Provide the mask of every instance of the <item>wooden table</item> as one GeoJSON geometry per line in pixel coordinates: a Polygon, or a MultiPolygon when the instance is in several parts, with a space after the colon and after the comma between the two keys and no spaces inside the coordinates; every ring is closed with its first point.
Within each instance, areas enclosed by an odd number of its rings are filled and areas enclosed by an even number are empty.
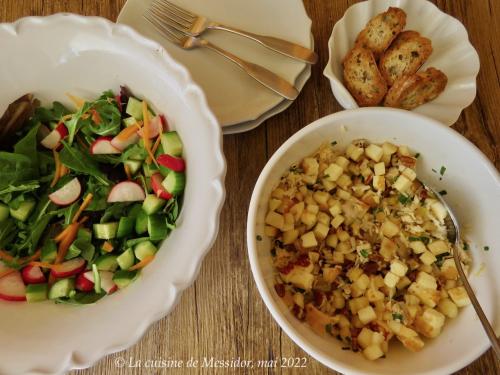
{"type": "MultiPolygon", "coordinates": [[[[354,1],[342,0],[306,0],[305,4],[313,23],[313,32],[320,59],[302,93],[289,109],[269,120],[262,126],[245,134],[225,137],[224,149],[228,165],[226,184],[228,194],[221,219],[220,233],[217,242],[205,261],[195,285],[186,290],[179,304],[170,315],[152,326],[138,344],[125,351],[104,358],[92,368],[77,372],[81,374],[154,374],[171,372],[167,370],[155,370],[135,368],[116,368],[115,363],[116,358],[183,360],[204,358],[265,360],[286,357],[306,357],[307,369],[288,369],[262,370],[261,373],[304,373],[313,374],[334,373],[307,355],[288,338],[274,321],[262,301],[253,281],[246,253],[245,232],[247,209],[254,184],[268,157],[288,138],[302,127],[319,118],[342,109],[333,98],[327,79],[321,73],[328,59],[327,42],[334,24],[354,1]]],[[[436,0],[438,6],[464,23],[481,60],[481,69],[478,79],[478,93],[475,102],[464,111],[454,128],[473,142],[500,168],[500,70],[500,0],[436,0]]],[[[23,16],[51,14],[57,12],[72,12],[87,15],[100,15],[114,21],[126,0],[0,0],[0,22],[9,22],[23,16]]],[[[500,367],[491,350],[457,374],[500,374],[500,367]]],[[[171,370],[176,373],[192,373],[186,369],[171,370]]],[[[240,370],[246,374],[250,370],[240,370]]]]}

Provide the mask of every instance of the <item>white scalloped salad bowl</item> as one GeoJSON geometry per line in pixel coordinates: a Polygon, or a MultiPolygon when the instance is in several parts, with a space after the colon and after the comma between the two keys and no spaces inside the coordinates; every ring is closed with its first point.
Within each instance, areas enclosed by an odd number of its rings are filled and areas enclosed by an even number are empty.
{"type": "Polygon", "coordinates": [[[272,266],[271,241],[264,234],[264,223],[272,190],[279,184],[280,178],[290,167],[314,152],[325,142],[336,141],[338,151],[344,150],[353,140],[363,138],[376,143],[387,141],[400,145],[406,145],[414,152],[420,153],[417,169],[418,177],[436,189],[447,191],[446,200],[452,207],[460,222],[464,238],[471,244],[470,249],[473,263],[469,279],[479,301],[498,335],[500,330],[500,275],[498,271],[500,264],[500,240],[498,236],[500,201],[500,175],[488,159],[469,141],[453,130],[429,118],[406,111],[389,108],[361,108],[336,113],[322,118],[303,128],[284,143],[274,154],[264,168],[257,182],[251,198],[247,226],[247,243],[252,272],[262,298],[274,318],[293,341],[313,357],[327,366],[344,374],[369,375],[437,375],[450,374],[469,364],[490,347],[489,341],[472,306],[463,307],[456,318],[447,320],[441,334],[433,339],[425,339],[425,345],[422,351],[415,353],[409,351],[396,341],[392,342],[386,358],[370,362],[362,354],[342,349],[342,343],[332,337],[322,337],[313,332],[309,326],[295,318],[274,290],[275,274],[272,266]],[[442,165],[447,169],[442,177],[439,173],[442,165]],[[490,251],[483,250],[487,244],[490,251]]]}
{"type": "Polygon", "coordinates": [[[471,104],[476,94],[476,79],[480,65],[478,54],[468,39],[468,34],[463,24],[455,18],[443,12],[428,0],[369,0],[355,4],[348,8],[344,15],[335,25],[328,43],[329,49],[329,60],[324,70],[324,74],[330,81],[333,94],[341,106],[346,109],[352,109],[360,107],[344,85],[342,62],[348,51],[354,46],[354,42],[358,34],[370,19],[391,7],[399,7],[407,13],[407,22],[405,30],[415,30],[432,41],[433,51],[429,58],[419,70],[424,70],[431,66],[443,71],[448,76],[448,82],[444,91],[434,100],[412,110],[414,112],[428,116],[450,126],[456,122],[462,110],[471,104]]]}
{"type": "Polygon", "coordinates": [[[74,368],[88,367],[103,356],[126,348],[137,342],[151,324],[166,315],[175,305],[182,291],[194,282],[203,259],[215,240],[218,229],[219,217],[225,194],[223,185],[226,167],[222,151],[222,137],[219,125],[209,109],[203,92],[192,81],[186,69],[173,60],[160,45],[141,36],[130,28],[101,18],[60,14],[47,17],[28,17],[11,24],[0,24],[0,42],[2,53],[0,112],[4,111],[9,103],[30,91],[46,105],[55,100],[65,102],[66,91],[91,100],[107,89],[118,90],[120,85],[126,84],[135,95],[146,98],[158,112],[165,113],[172,127],[178,131],[183,141],[187,166],[187,182],[182,211],[178,221],[178,226],[164,242],[154,261],[143,270],[139,279],[127,288],[104,298],[94,305],[78,306],[59,305],[49,302],[33,304],[0,301],[0,373],[9,375],[29,373],[45,374],[62,373],[74,368]]]}

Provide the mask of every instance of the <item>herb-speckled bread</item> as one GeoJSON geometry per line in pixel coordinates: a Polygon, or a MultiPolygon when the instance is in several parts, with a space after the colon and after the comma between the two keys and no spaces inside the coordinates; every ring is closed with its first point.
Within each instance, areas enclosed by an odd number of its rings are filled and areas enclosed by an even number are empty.
{"type": "Polygon", "coordinates": [[[411,75],[415,73],[429,57],[432,52],[432,43],[428,38],[422,37],[417,31],[403,31],[398,36],[386,52],[382,56],[379,63],[379,70],[389,86],[393,85],[395,81],[404,76],[411,75]]]}

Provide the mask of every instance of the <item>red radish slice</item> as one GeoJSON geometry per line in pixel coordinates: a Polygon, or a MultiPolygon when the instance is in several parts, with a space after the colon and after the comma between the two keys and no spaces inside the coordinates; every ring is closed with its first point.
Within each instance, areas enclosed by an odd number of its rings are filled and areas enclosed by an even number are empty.
{"type": "Polygon", "coordinates": [[[59,123],[57,127],[48,134],[41,142],[41,144],[45,147],[49,149],[53,149],[57,148],[57,147],[62,139],[63,139],[68,135],[68,131],[63,122],[59,123]]]}
{"type": "Polygon", "coordinates": [[[162,154],[157,158],[157,162],[161,165],[173,171],[178,172],[183,172],[185,169],[185,163],[184,159],[166,154],[162,154]]]}
{"type": "Polygon", "coordinates": [[[159,115],[162,123],[163,131],[168,131],[169,129],[168,121],[167,120],[165,116],[166,115],[161,114],[159,115]]]}
{"type": "Polygon", "coordinates": [[[162,182],[164,178],[160,173],[156,173],[151,176],[151,186],[156,196],[163,199],[167,200],[173,197],[172,196],[168,191],[164,190],[166,189],[162,186],[162,182]]]}
{"type": "Polygon", "coordinates": [[[42,124],[43,125],[40,125],[37,135],[37,140],[40,142],[50,134],[51,130],[46,126],[42,124]]]}
{"type": "Polygon", "coordinates": [[[83,292],[89,292],[94,290],[94,285],[93,281],[89,280],[85,277],[84,273],[80,273],[76,278],[75,285],[76,289],[83,292]]]}
{"type": "Polygon", "coordinates": [[[122,151],[125,149],[129,146],[138,142],[140,138],[136,131],[135,133],[132,134],[132,135],[125,139],[120,138],[119,135],[114,137],[111,141],[111,145],[112,145],[117,149],[122,151]]]}
{"type": "MultiPolygon", "coordinates": [[[[160,116],[158,115],[156,116],[150,120],[149,127],[149,138],[155,138],[160,134],[163,132],[163,124],[160,116]]],[[[136,133],[141,137],[143,137],[143,132],[144,128],[142,128],[136,133]]]]}
{"type": "MultiPolygon", "coordinates": [[[[117,286],[114,282],[113,279],[114,273],[109,271],[99,271],[101,286],[101,287],[107,294],[111,294],[117,290],[117,286]]],[[[87,280],[93,283],[94,283],[94,278],[93,271],[88,271],[83,274],[83,275],[87,280]]]]}
{"type": "Polygon", "coordinates": [[[95,155],[100,154],[119,154],[122,152],[121,151],[112,145],[111,142],[113,138],[111,137],[100,137],[94,141],[90,147],[90,153],[95,155]]]}
{"type": "Polygon", "coordinates": [[[81,194],[82,188],[78,178],[74,178],[69,182],[65,185],[53,193],[49,195],[49,199],[54,203],[60,206],[65,206],[70,204],[76,201],[81,194]]]}
{"type": "Polygon", "coordinates": [[[0,278],[0,299],[11,301],[26,301],[26,288],[21,275],[20,271],[16,271],[0,278]]]}
{"type": "Polygon", "coordinates": [[[138,184],[134,182],[130,181],[123,181],[114,186],[110,192],[107,199],[108,203],[120,202],[124,202],[143,201],[146,196],[143,188],[138,184]]]}
{"type": "Polygon", "coordinates": [[[28,266],[24,267],[21,272],[23,280],[25,284],[36,284],[45,283],[46,279],[40,267],[36,266],[32,266],[28,265],[28,266]]]}
{"type": "Polygon", "coordinates": [[[85,259],[78,257],[80,258],[75,258],[68,261],[62,263],[54,267],[51,271],[51,275],[57,278],[63,278],[72,276],[78,274],[84,270],[86,263],[85,259]]]}

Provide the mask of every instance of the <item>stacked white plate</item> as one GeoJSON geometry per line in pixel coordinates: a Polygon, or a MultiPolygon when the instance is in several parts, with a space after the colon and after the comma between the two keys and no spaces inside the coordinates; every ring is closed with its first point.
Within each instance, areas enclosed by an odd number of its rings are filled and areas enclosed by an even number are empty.
{"type": "MultiPolygon", "coordinates": [[[[128,0],[116,22],[129,25],[145,36],[158,42],[178,61],[188,69],[194,81],[200,85],[206,94],[209,105],[216,116],[225,134],[239,133],[253,129],[270,117],[286,109],[292,102],[284,99],[254,80],[234,64],[209,50],[201,49],[186,51],[172,44],[165,38],[142,16],[153,0],[128,0]]],[[[202,14],[216,21],[254,33],[281,38],[314,49],[314,41],[311,34],[311,21],[306,12],[302,0],[169,0],[194,13],[202,14]]],[[[272,51],[246,38],[221,31],[214,30],[202,35],[208,40],[248,61],[261,65],[285,78],[301,90],[311,74],[311,66],[272,51]]]]}

